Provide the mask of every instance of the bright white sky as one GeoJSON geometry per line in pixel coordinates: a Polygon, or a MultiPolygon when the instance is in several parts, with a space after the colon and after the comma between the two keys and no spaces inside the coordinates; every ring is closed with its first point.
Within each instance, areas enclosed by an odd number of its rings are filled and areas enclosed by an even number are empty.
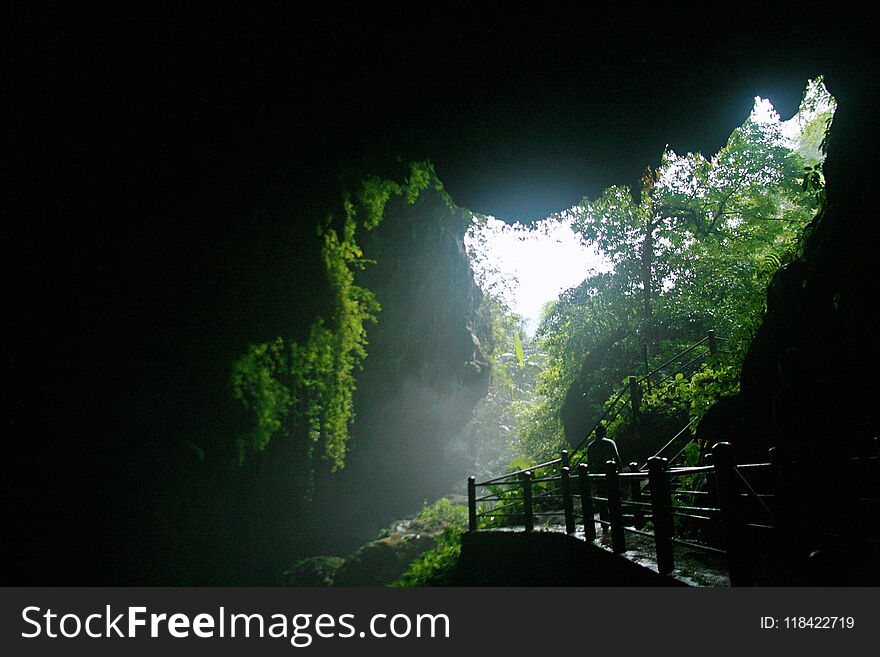
{"type": "MultiPolygon", "coordinates": [[[[488,266],[482,268],[489,284],[507,283],[511,290],[505,297],[512,310],[526,318],[528,334],[533,335],[539,321],[542,306],[548,301],[556,299],[562,291],[579,284],[594,270],[609,270],[610,266],[600,257],[594,247],[582,244],[571,228],[570,219],[546,219],[536,224],[530,229],[519,224],[510,225],[490,217],[481,232],[485,239],[482,252],[488,266]],[[495,268],[495,272],[487,272],[488,268],[495,268]]],[[[480,249],[480,244],[470,233],[465,240],[469,249],[480,249]]]]}

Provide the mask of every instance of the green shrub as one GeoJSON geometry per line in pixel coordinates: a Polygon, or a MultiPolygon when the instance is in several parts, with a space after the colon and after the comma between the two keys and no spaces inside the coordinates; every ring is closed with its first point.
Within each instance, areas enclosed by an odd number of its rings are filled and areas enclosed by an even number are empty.
{"type": "Polygon", "coordinates": [[[423,508],[412,520],[410,530],[415,533],[437,534],[443,532],[447,527],[451,526],[464,529],[467,522],[467,510],[465,506],[451,502],[448,498],[441,498],[431,505],[424,503],[423,508]]]}
{"type": "Polygon", "coordinates": [[[463,530],[459,526],[449,525],[436,539],[435,547],[419,556],[409,567],[399,580],[393,583],[392,587],[413,587],[442,586],[448,583],[449,578],[457,563],[461,552],[461,537],[463,530]]]}

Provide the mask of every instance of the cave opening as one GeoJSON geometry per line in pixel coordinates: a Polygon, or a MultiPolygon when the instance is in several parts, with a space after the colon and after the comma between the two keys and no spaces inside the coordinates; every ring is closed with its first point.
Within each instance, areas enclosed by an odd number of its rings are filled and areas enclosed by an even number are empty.
{"type": "MultiPolygon", "coordinates": [[[[449,447],[480,474],[495,475],[516,464],[541,461],[578,442],[576,433],[586,428],[565,415],[591,417],[600,413],[611,391],[625,374],[643,373],[710,329],[745,346],[764,308],[766,287],[774,271],[795,257],[803,232],[823,202],[825,138],[837,105],[820,77],[807,81],[799,108],[788,118],[781,117],[770,99],[755,95],[752,110],[717,154],[677,153],[672,143],[666,146],[656,167],[648,167],[639,188],[619,185],[528,225],[474,213],[465,241],[475,276],[493,314],[495,345],[491,386],[462,435],[449,447]]],[[[730,368],[731,381],[739,370],[742,354],[730,368]]]]}
{"type": "Polygon", "coordinates": [[[477,280],[484,292],[495,295],[515,313],[523,317],[525,332],[530,337],[534,336],[546,304],[555,300],[560,293],[579,284],[591,273],[610,270],[610,262],[600,254],[595,245],[587,244],[573,231],[573,217],[568,210],[527,225],[518,222],[508,223],[495,217],[475,215],[465,239],[477,280]]]}

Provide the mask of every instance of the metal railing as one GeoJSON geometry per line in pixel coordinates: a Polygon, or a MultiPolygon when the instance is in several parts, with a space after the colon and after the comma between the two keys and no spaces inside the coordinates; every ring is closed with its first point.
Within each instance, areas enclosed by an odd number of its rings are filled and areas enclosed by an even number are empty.
{"type": "MultiPolygon", "coordinates": [[[[584,447],[604,420],[610,422],[626,412],[638,418],[643,388],[661,384],[713,354],[724,353],[717,344],[726,341],[709,332],[705,337],[639,377],[632,376],[611,399],[602,414],[572,452],[562,451],[560,457],[478,482],[472,475],[468,480],[468,530],[521,527],[527,532],[535,531],[536,523],[544,522],[551,529],[564,524],[566,534],[581,534],[586,541],[596,541],[599,529],[615,554],[627,552],[628,536],[650,537],[659,574],[668,576],[676,570],[676,547],[725,558],[731,585],[755,584],[755,547],[786,531],[776,519],[777,489],[790,466],[776,449],[771,449],[769,462],[736,464],[732,447],[726,442],[717,443],[706,457],[708,465],[685,467],[678,465],[689,441],[694,417],[643,464],[632,463],[627,471],[622,471],[617,463],[587,464],[584,447]]],[[[859,442],[857,455],[850,457],[853,477],[875,482],[880,462],[877,436],[859,442]]],[[[853,501],[857,506],[879,514],[880,495],[876,486],[853,501]]]]}
{"type": "Polygon", "coordinates": [[[531,533],[542,518],[563,522],[567,534],[575,534],[580,524],[585,541],[597,540],[597,525],[610,539],[612,551],[619,554],[627,551],[627,534],[652,538],[658,573],[669,576],[675,568],[675,545],[726,557],[731,585],[750,584],[755,579],[747,548],[753,530],[773,530],[773,492],[757,493],[751,480],[757,472],[770,472],[771,463],[735,464],[731,445],[718,442],[711,452],[711,465],[691,467],[669,467],[667,459],[652,456],[646,470],[620,471],[616,462],[608,461],[601,472],[591,472],[587,464],[579,464],[574,475],[566,451],[558,459],[488,481],[478,482],[471,476],[468,481],[469,531],[478,531],[482,525],[517,527],[531,533]],[[477,497],[480,488],[491,490],[488,494],[477,497]]]}
{"type": "MultiPolygon", "coordinates": [[[[650,390],[653,386],[658,386],[680,373],[684,374],[696,365],[705,361],[708,357],[726,352],[719,347],[719,343],[727,343],[726,339],[716,336],[712,329],[704,337],[639,377],[629,376],[626,383],[612,396],[604,411],[582,438],[573,451],[572,461],[576,466],[586,458],[585,447],[603,422],[609,423],[620,416],[626,414],[631,418],[639,415],[644,388],[650,390]]],[[[684,429],[676,435],[676,439],[684,434],[684,429]]]]}
{"type": "MultiPolygon", "coordinates": [[[[538,465],[538,472],[528,469],[483,482],[468,479],[469,531],[499,527],[521,527],[527,532],[535,532],[536,524],[545,519],[549,530],[564,524],[564,533],[581,536],[587,541],[596,541],[600,530],[614,553],[623,554],[632,546],[627,536],[650,538],[659,575],[672,575],[676,569],[676,549],[722,557],[732,586],[748,586],[757,583],[755,568],[760,550],[776,543],[786,530],[776,518],[780,503],[776,492],[792,465],[791,459],[771,447],[768,462],[737,464],[730,443],[717,443],[707,455],[708,465],[689,467],[671,467],[668,460],[659,456],[649,459],[646,470],[635,468],[622,472],[614,461],[608,461],[599,472],[591,472],[586,462],[572,469],[567,451],[560,458],[538,465]],[[479,488],[489,488],[489,493],[477,498],[479,488]]],[[[876,438],[862,444],[857,454],[845,457],[846,476],[870,484],[869,491],[877,491],[877,476],[880,471],[880,447],[876,438]]],[[[851,501],[864,512],[875,513],[880,501],[875,493],[860,491],[851,501]]]]}
{"type": "MultiPolygon", "coordinates": [[[[528,471],[533,473],[557,466],[575,467],[585,460],[586,454],[584,448],[603,421],[611,421],[620,415],[625,409],[637,413],[641,396],[641,385],[650,384],[652,377],[662,377],[653,384],[657,385],[711,355],[719,353],[718,343],[726,340],[715,336],[714,331],[710,330],[706,336],[640,377],[630,376],[626,384],[615,394],[602,413],[572,452],[574,456],[564,462],[569,457],[561,457],[519,470],[496,476],[480,483],[481,486],[489,484],[510,485],[510,479],[521,476],[528,471]],[[701,347],[706,345],[707,351],[700,353],[683,364],[678,361],[701,347]],[[678,365],[670,370],[671,365],[678,365]]],[[[661,456],[664,450],[685,435],[694,420],[692,420],[667,443],[655,456],[661,456]]]]}

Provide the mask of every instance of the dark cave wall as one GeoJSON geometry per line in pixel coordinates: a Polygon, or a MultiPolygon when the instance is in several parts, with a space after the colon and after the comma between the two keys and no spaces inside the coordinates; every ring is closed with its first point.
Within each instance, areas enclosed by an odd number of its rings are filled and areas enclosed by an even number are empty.
{"type": "MultiPolygon", "coordinates": [[[[485,352],[489,328],[482,316],[482,295],[475,283],[463,242],[469,217],[448,207],[443,195],[431,189],[410,206],[400,199],[389,202],[383,220],[374,231],[357,235],[368,262],[356,281],[374,292],[382,306],[375,324],[367,324],[368,354],[361,371],[356,372],[355,412],[345,469],[332,473],[323,461],[314,460],[314,478],[309,476],[308,444],[276,436],[264,452],[248,454],[241,468],[226,459],[202,464],[181,448],[154,469],[164,485],[148,503],[156,519],[150,520],[153,546],[142,559],[137,582],[165,584],[280,584],[284,570],[301,558],[317,554],[346,554],[370,539],[396,518],[417,509],[423,501],[445,494],[465,475],[449,471],[439,459],[445,445],[469,419],[472,409],[487,391],[489,374],[485,352]]],[[[224,387],[225,399],[212,407],[226,409],[216,438],[232,440],[235,430],[246,431],[252,421],[224,387]]],[[[328,290],[318,285],[298,293],[319,307],[328,290]]],[[[297,231],[304,241],[314,232],[297,231]]],[[[130,581],[132,568],[125,568],[125,581],[130,581]]]]}
{"type": "MultiPolygon", "coordinates": [[[[878,332],[878,249],[876,219],[878,213],[874,185],[878,175],[877,83],[868,79],[859,79],[855,72],[828,76],[827,85],[839,104],[830,134],[825,169],[827,200],[823,211],[814,219],[801,256],[778,271],[768,288],[767,312],[750,345],[742,370],[740,398],[714,410],[712,424],[725,426],[741,460],[766,457],[766,450],[777,443],[774,425],[774,399],[784,384],[794,387],[800,400],[788,413],[801,416],[797,427],[806,445],[830,441],[842,450],[857,450],[859,442],[876,435],[880,386],[877,375],[878,351],[875,343],[878,332]],[[796,380],[784,382],[778,367],[785,351],[802,361],[796,380]]],[[[716,439],[703,428],[704,438],[716,439]]]]}
{"type": "Polygon", "coordinates": [[[376,324],[367,326],[368,356],[357,378],[354,426],[345,470],[325,477],[319,495],[336,500],[328,516],[335,519],[328,530],[369,537],[398,515],[416,510],[424,500],[444,495],[465,476],[442,461],[445,445],[465,426],[475,406],[488,390],[489,372],[487,351],[491,333],[463,241],[470,220],[467,212],[449,207],[442,193],[429,189],[411,206],[400,200],[390,203],[378,228],[361,240],[365,258],[373,261],[359,277],[359,283],[374,291],[382,307],[376,324]]]}
{"type": "MultiPolygon", "coordinates": [[[[465,478],[442,463],[443,446],[466,424],[475,405],[487,393],[489,376],[486,353],[489,327],[483,316],[482,294],[476,285],[463,242],[470,216],[449,206],[443,193],[428,189],[411,205],[400,199],[391,200],[377,229],[357,235],[367,263],[356,275],[356,282],[374,292],[381,306],[376,323],[366,325],[368,344],[363,369],[355,373],[354,419],[344,469],[332,473],[325,462],[314,460],[314,477],[308,476],[307,446],[302,441],[274,438],[264,453],[248,455],[242,468],[210,468],[196,479],[187,479],[182,490],[194,489],[199,508],[181,523],[180,536],[168,533],[175,551],[186,555],[193,542],[191,526],[214,536],[200,551],[207,562],[194,555],[186,567],[197,582],[278,584],[284,570],[300,558],[317,554],[346,554],[369,540],[392,521],[419,508],[423,502],[448,493],[451,486],[465,478]],[[216,491],[225,491],[218,501],[216,491]]],[[[313,297],[327,293],[321,287],[306,291],[313,297]]]]}
{"type": "Polygon", "coordinates": [[[828,87],[839,103],[829,138],[825,168],[827,201],[812,223],[800,256],[778,271],[767,290],[767,312],[750,345],[742,367],[740,395],[719,401],[703,418],[697,432],[711,444],[722,439],[732,443],[738,462],[765,461],[772,446],[780,469],[776,481],[776,520],[790,572],[806,581],[826,585],[865,585],[878,580],[876,544],[878,521],[876,511],[858,499],[877,496],[877,471],[864,459],[855,469],[850,457],[870,454],[876,449],[880,396],[877,349],[874,343],[879,329],[878,314],[877,265],[880,255],[875,224],[878,211],[873,186],[878,174],[877,82],[861,77],[857,66],[848,73],[828,76],[828,87]]]}
{"type": "Polygon", "coordinates": [[[128,376],[114,379],[106,391],[61,380],[57,387],[68,392],[68,406],[90,410],[100,421],[68,414],[52,434],[68,448],[52,452],[51,445],[20,437],[17,444],[45,446],[30,457],[35,466],[20,469],[9,486],[7,511],[20,511],[7,526],[9,540],[7,582],[77,585],[262,585],[282,583],[284,570],[301,557],[324,553],[346,553],[369,539],[396,517],[447,491],[465,475],[450,473],[438,459],[444,445],[466,421],[489,385],[485,351],[488,328],[481,315],[481,299],[462,242],[468,217],[449,208],[440,192],[426,190],[414,205],[391,201],[377,230],[357,237],[371,263],[358,275],[359,283],[374,291],[382,305],[377,324],[368,324],[368,356],[356,379],[355,418],[346,469],[333,473],[319,460],[312,481],[306,444],[277,436],[263,453],[248,454],[240,467],[236,462],[235,436],[252,428],[252,416],[233,398],[229,382],[231,362],[247,344],[286,334],[302,338],[316,316],[326,316],[329,292],[320,260],[320,244],[310,219],[326,213],[330,193],[321,188],[322,202],[315,201],[277,230],[250,240],[230,240],[230,249],[209,273],[213,284],[166,292],[183,298],[186,314],[144,324],[129,340],[141,346],[138,370],[115,363],[128,376]]]}

